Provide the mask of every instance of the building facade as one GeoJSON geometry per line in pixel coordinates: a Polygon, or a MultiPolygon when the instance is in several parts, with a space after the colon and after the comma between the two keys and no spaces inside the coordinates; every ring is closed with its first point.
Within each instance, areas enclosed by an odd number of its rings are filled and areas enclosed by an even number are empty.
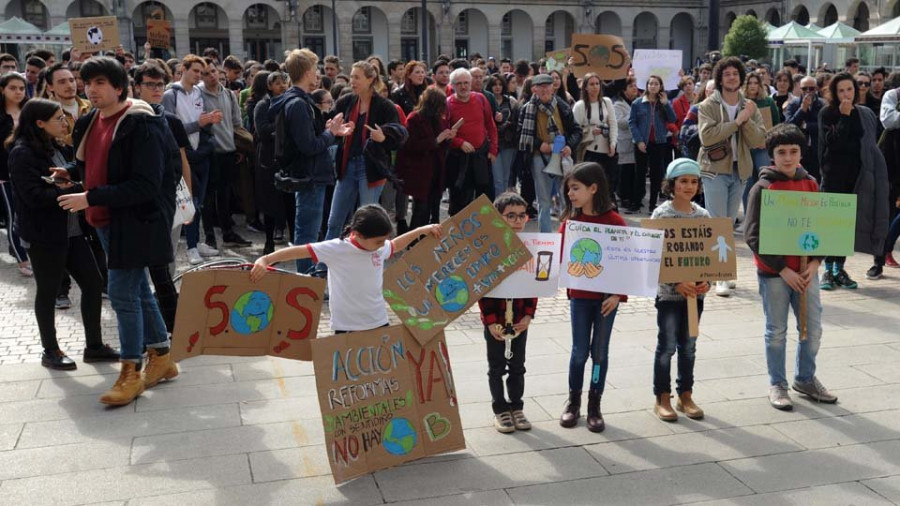
{"type": "MultiPolygon", "coordinates": [[[[537,59],[549,51],[569,46],[572,32],[604,33],[622,36],[628,48],[682,49],[686,68],[707,49],[707,2],[703,0],[636,0],[632,1],[562,0],[547,1],[523,0],[518,2],[437,0],[427,1],[427,30],[423,30],[421,1],[279,0],[0,0],[0,10],[7,19],[15,15],[47,31],[73,17],[116,15],[120,20],[120,36],[126,48],[140,50],[146,38],[146,19],[163,16],[172,23],[171,56],[178,56],[215,46],[221,53],[260,60],[270,56],[279,59],[285,49],[306,46],[321,55],[338,53],[345,63],[374,54],[386,59],[432,59],[439,54],[464,57],[477,52],[485,56],[537,59]],[[423,56],[423,33],[427,34],[428,50],[423,56]]],[[[824,27],[838,20],[864,30],[900,15],[900,0],[770,1],[721,0],[719,42],[736,16],[749,13],[778,26],[791,19],[824,27]]]]}

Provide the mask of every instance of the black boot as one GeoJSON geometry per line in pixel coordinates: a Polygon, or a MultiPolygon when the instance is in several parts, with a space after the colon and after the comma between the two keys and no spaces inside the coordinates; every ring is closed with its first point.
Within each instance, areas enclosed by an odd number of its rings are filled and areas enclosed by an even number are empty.
{"type": "Polygon", "coordinates": [[[410,230],[410,228],[407,223],[405,219],[401,219],[397,221],[396,228],[397,234],[398,236],[404,234],[410,230]]]}
{"type": "Polygon", "coordinates": [[[601,395],[598,390],[591,389],[589,391],[587,413],[587,426],[589,431],[594,432],[602,432],[605,428],[605,424],[600,411],[601,395]]]}
{"type": "Polygon", "coordinates": [[[582,391],[570,391],[568,400],[566,402],[563,413],[560,418],[560,424],[562,427],[569,428],[575,427],[580,416],[581,395],[582,391]]]}

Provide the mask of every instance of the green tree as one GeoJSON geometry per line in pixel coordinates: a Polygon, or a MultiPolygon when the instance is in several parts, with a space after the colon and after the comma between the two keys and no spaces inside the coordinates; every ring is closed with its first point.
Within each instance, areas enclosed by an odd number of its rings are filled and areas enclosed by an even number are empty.
{"type": "Polygon", "coordinates": [[[739,56],[743,55],[753,59],[759,59],[767,56],[767,48],[766,31],[762,22],[753,16],[747,15],[743,15],[736,18],[724,39],[723,52],[723,56],[739,56]]]}

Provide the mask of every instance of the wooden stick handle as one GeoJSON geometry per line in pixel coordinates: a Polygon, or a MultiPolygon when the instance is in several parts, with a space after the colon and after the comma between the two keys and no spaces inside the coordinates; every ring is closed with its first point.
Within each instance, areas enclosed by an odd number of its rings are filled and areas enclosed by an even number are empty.
{"type": "MultiPolygon", "coordinates": [[[[800,306],[799,311],[799,319],[800,333],[799,338],[801,341],[806,340],[807,336],[807,295],[805,290],[800,296],[799,301],[800,306]]],[[[800,269],[801,273],[805,272],[808,266],[808,257],[804,255],[801,259],[800,269]]],[[[811,283],[819,281],[817,279],[813,279],[811,283]]]]}
{"type": "Polygon", "coordinates": [[[689,336],[696,339],[699,335],[699,325],[698,302],[696,297],[686,297],[687,305],[689,335],[689,336]]]}

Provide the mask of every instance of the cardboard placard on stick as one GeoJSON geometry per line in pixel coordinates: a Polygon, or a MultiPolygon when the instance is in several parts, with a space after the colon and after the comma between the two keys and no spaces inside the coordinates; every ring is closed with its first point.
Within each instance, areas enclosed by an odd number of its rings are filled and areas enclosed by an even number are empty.
{"type": "Polygon", "coordinates": [[[493,298],[513,298],[552,297],[557,294],[559,287],[559,261],[558,257],[562,244],[561,234],[557,233],[522,233],[517,234],[533,257],[486,295],[493,298]]]}
{"type": "Polygon", "coordinates": [[[773,120],[771,108],[767,107],[763,107],[758,109],[762,117],[765,129],[767,132],[773,128],[773,120]]]}
{"type": "Polygon", "coordinates": [[[166,49],[170,48],[171,32],[171,24],[169,21],[161,19],[151,19],[146,20],[147,36],[147,40],[153,48],[166,49]]]}
{"type": "Polygon", "coordinates": [[[644,86],[650,76],[656,76],[662,78],[665,90],[677,90],[681,77],[678,72],[682,67],[682,50],[647,49],[636,49],[632,61],[635,77],[640,86],[644,86]]]}
{"type": "Polygon", "coordinates": [[[662,231],[575,221],[567,221],[565,227],[564,247],[561,261],[560,286],[603,293],[653,297],[657,294],[664,235],[662,231]]]}
{"type": "Polygon", "coordinates": [[[199,355],[261,356],[266,355],[307,361],[312,359],[310,344],[316,337],[326,282],[321,279],[276,270],[269,273],[257,283],[250,282],[248,270],[222,269],[212,269],[188,273],[183,277],[172,341],[171,352],[175,361],[199,355]]]}
{"type": "Polygon", "coordinates": [[[664,219],[643,219],[640,225],[645,228],[656,229],[665,231],[665,237],[663,255],[659,278],[659,283],[675,283],[689,281],[725,281],[737,279],[736,253],[731,222],[729,218],[668,218],[664,219]]]}
{"type": "Polygon", "coordinates": [[[432,455],[465,449],[465,443],[449,356],[444,336],[441,332],[425,346],[420,345],[406,327],[398,325],[369,331],[342,334],[312,342],[315,375],[325,434],[325,448],[335,482],[340,483],[371,472],[396,466],[409,461],[432,455]]]}
{"type": "Polygon", "coordinates": [[[400,318],[420,344],[426,344],[447,325],[474,304],[530,258],[530,252],[503,219],[486,196],[482,195],[458,213],[442,222],[443,236],[440,240],[428,235],[384,270],[383,294],[390,307],[400,318]]]}
{"type": "Polygon", "coordinates": [[[854,252],[857,204],[857,194],[822,193],[776,190],[762,190],[760,206],[759,254],[806,256],[852,256],[854,252]]]}
{"type": "Polygon", "coordinates": [[[546,60],[545,65],[548,73],[555,70],[561,72],[567,67],[571,48],[563,48],[558,50],[546,52],[545,57],[546,60]]]}
{"type": "Polygon", "coordinates": [[[104,51],[116,50],[120,42],[118,19],[114,16],[79,18],[69,19],[70,36],[73,47],[83,53],[94,53],[104,51]]]}
{"type": "Polygon", "coordinates": [[[628,69],[631,63],[630,55],[625,47],[624,42],[620,37],[611,35],[573,33],[572,38],[571,57],[574,59],[571,68],[576,77],[581,78],[589,72],[594,72],[603,80],[609,80],[624,79],[627,75],[628,69]]]}

